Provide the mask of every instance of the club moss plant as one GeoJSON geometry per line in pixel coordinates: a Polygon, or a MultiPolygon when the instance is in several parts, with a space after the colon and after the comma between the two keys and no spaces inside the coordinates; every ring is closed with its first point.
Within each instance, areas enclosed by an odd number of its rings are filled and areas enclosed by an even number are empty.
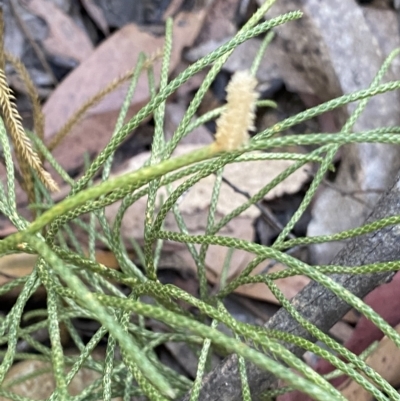
{"type": "MultiPolygon", "coordinates": [[[[23,65],[2,50],[0,65],[0,104],[3,118],[0,123],[0,140],[7,174],[6,182],[0,184],[0,209],[18,231],[0,241],[1,256],[23,252],[38,255],[38,260],[31,274],[8,282],[0,287],[1,296],[22,285],[14,305],[6,316],[0,318],[0,341],[3,345],[0,368],[0,396],[14,400],[34,399],[15,394],[11,386],[33,377],[39,380],[45,369],[11,381],[5,379],[10,367],[19,360],[50,361],[56,387],[49,400],[107,400],[119,396],[126,400],[143,395],[152,400],[178,399],[190,391],[192,401],[198,400],[203,375],[208,371],[207,358],[212,347],[238,355],[243,399],[251,400],[245,365],[250,362],[284,380],[291,389],[298,389],[318,400],[344,400],[343,396],[322,377],[284,347],[284,342],[293,343],[326,359],[369,391],[377,400],[398,399],[398,394],[380,375],[367,367],[362,358],[357,357],[304,319],[273,282],[279,278],[303,274],[321,283],[369,318],[400,347],[400,336],[368,306],[326,275],[333,272],[346,272],[349,268],[337,266],[310,266],[283,252],[295,246],[349,238],[400,222],[398,215],[332,236],[288,239],[288,235],[307,207],[327,171],[332,168],[333,158],[340,147],[348,143],[369,142],[400,144],[400,127],[389,127],[363,132],[352,133],[354,123],[371,96],[400,88],[400,81],[381,84],[382,78],[398,50],[389,56],[369,88],[334,99],[289,118],[249,138],[247,131],[253,127],[255,107],[271,106],[271,102],[257,100],[255,74],[272,35],[272,28],[302,17],[300,12],[292,12],[263,22],[263,16],[275,1],[265,2],[236,35],[227,43],[191,65],[174,79],[168,82],[168,68],[172,44],[172,22],[167,20],[160,86],[155,88],[152,58],[140,55],[136,67],[87,102],[67,123],[47,146],[43,140],[43,122],[34,87],[23,65]],[[319,168],[301,205],[272,246],[267,247],[240,239],[218,235],[223,227],[265,196],[278,183],[309,162],[318,163],[319,168]],[[87,168],[80,180],[72,180],[50,153],[79,120],[86,110],[126,79],[130,79],[130,85],[114,131],[108,144],[87,168]],[[264,283],[288,311],[317,338],[352,363],[346,364],[330,352],[300,337],[239,322],[224,308],[223,299],[237,287],[249,283],[264,283]],[[215,216],[224,167],[231,162],[290,158],[294,163],[239,207],[218,221],[215,216]],[[240,44],[262,33],[266,36],[250,71],[235,74],[228,88],[227,104],[198,118],[194,116],[207,90],[231,53],[240,44]],[[172,285],[162,285],[158,279],[158,264],[164,240],[185,243],[196,264],[201,295],[195,297],[172,285]],[[151,157],[141,169],[118,177],[109,178],[114,153],[128,134],[150,115],[154,117],[155,125],[151,157]],[[219,292],[211,296],[207,287],[205,259],[208,247],[213,244],[252,252],[254,259],[237,278],[228,283],[221,282],[219,292]],[[212,174],[216,175],[205,232],[201,235],[191,235],[177,206],[178,199],[202,178],[212,174]],[[207,68],[208,72],[172,138],[167,142],[164,137],[164,113],[167,98],[196,73],[207,68]],[[277,135],[296,124],[354,101],[360,102],[340,132],[332,134],[320,133],[285,136],[277,135]],[[138,267],[130,258],[120,234],[122,220],[129,206],[147,195],[143,249],[136,247],[143,265],[138,267]],[[155,348],[167,342],[184,342],[198,353],[198,368],[194,382],[159,361],[155,348]],[[4,61],[10,62],[26,83],[34,107],[35,133],[23,128],[4,74],[4,61]],[[179,157],[170,156],[181,140],[196,127],[217,118],[215,143],[179,157]],[[140,74],[148,73],[151,99],[129,122],[123,123],[140,74]],[[69,395],[67,387],[78,371],[84,367],[99,372],[101,376],[75,397],[69,395]],[[55,180],[43,169],[42,160],[47,160],[71,189],[65,199],[54,205],[49,191],[56,189],[55,180]],[[14,181],[18,178],[36,212],[33,221],[26,221],[17,210],[14,181]],[[101,326],[85,344],[73,324],[73,319],[78,317],[96,320],[101,326]],[[41,284],[47,290],[47,309],[22,314],[26,303],[41,284]],[[120,271],[109,269],[95,260],[95,242],[111,250],[118,260],[120,271]],[[284,271],[250,276],[254,268],[267,258],[273,258],[288,267],[284,271]],[[78,352],[78,356],[66,356],[61,340],[60,323],[66,328],[78,352]],[[287,152],[276,153],[270,150],[293,145],[313,145],[317,148],[307,155],[287,152]],[[166,216],[172,209],[180,229],[179,233],[167,231],[162,227],[166,216]],[[157,320],[170,327],[168,332],[153,332],[146,327],[146,317],[157,320]],[[122,199],[114,224],[105,219],[105,207],[122,199]],[[95,360],[91,354],[101,340],[107,338],[105,360],[95,360]],[[48,329],[51,346],[47,348],[32,336],[40,328],[48,329]],[[88,233],[88,244],[79,243],[73,231],[75,224],[88,233]],[[157,211],[155,206],[159,188],[169,187],[169,194],[157,211]],[[26,341],[35,352],[19,353],[16,347],[19,340],[26,341]],[[178,299],[196,307],[201,313],[194,315],[181,308],[178,299]],[[173,191],[169,184],[185,176],[186,180],[173,191]],[[231,337],[217,328],[221,322],[232,331],[231,337]],[[17,156],[19,171],[15,168],[12,157],[12,145],[17,156]],[[100,172],[102,181],[93,185],[94,176],[100,172]],[[119,284],[129,287],[129,296],[123,293],[119,284]],[[143,295],[152,297],[153,303],[144,302],[143,295]],[[22,325],[23,320],[29,322],[34,316],[36,323],[22,325]],[[303,373],[300,377],[288,366],[303,373]]],[[[355,267],[358,273],[399,269],[396,262],[355,267]]],[[[272,390],[267,396],[278,395],[272,390]]]]}

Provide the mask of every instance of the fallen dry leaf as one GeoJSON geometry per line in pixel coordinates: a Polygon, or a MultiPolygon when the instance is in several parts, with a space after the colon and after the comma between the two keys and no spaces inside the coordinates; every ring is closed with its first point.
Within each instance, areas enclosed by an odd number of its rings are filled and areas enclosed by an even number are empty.
{"type": "MultiPolygon", "coordinates": [[[[14,364],[6,375],[4,382],[2,384],[2,388],[15,394],[24,397],[28,397],[34,400],[41,400],[46,399],[55,391],[55,382],[52,370],[52,366],[50,362],[34,360],[27,360],[14,364]],[[36,371],[37,374],[18,383],[9,387],[7,384],[12,381],[22,379],[26,376],[33,375],[36,371]]],[[[101,373],[95,371],[87,368],[82,368],[76,374],[68,387],[69,394],[72,396],[78,395],[97,379],[101,377],[101,373]]],[[[96,351],[95,359],[104,358],[104,351],[100,352],[96,351]]],[[[5,401],[10,399],[4,397],[0,397],[0,401],[5,401]]],[[[113,398],[114,401],[120,400],[122,398],[113,398]]]]}
{"type": "Polygon", "coordinates": [[[354,328],[343,319],[343,320],[336,323],[329,331],[330,334],[337,339],[341,343],[343,343],[349,340],[353,334],[354,328]]]}
{"type": "MultiPolygon", "coordinates": [[[[385,337],[379,342],[378,347],[367,357],[366,362],[369,366],[391,384],[395,388],[400,385],[400,350],[389,338],[385,337]]],[[[356,382],[349,379],[338,388],[348,401],[371,401],[374,399],[373,395],[368,392],[356,382]]],[[[395,328],[398,333],[400,333],[400,324],[395,328]]]]}
{"type": "Polygon", "coordinates": [[[211,41],[218,42],[235,34],[237,30],[237,24],[235,20],[236,19],[239,6],[239,0],[214,0],[207,13],[203,28],[198,39],[198,43],[201,43],[211,41]]]}
{"type": "MultiPolygon", "coordinates": [[[[65,80],[59,85],[45,104],[43,109],[45,116],[45,134],[47,141],[56,133],[82,104],[105,87],[114,79],[128,71],[135,65],[139,53],[145,49],[151,52],[162,47],[163,39],[155,37],[139,30],[135,25],[130,24],[118,31],[96,48],[92,55],[67,76],[65,80]]],[[[74,169],[83,162],[83,153],[95,154],[107,144],[111,135],[127,86],[123,84],[119,89],[110,94],[100,103],[89,111],[84,119],[78,124],[55,150],[54,154],[59,163],[67,170],[74,169]]],[[[136,108],[129,111],[130,118],[148,99],[148,90],[146,77],[142,76],[138,83],[135,96],[132,103],[136,108]]],[[[159,67],[157,63],[157,72],[159,67]]]]}
{"type": "MultiPolygon", "coordinates": [[[[44,106],[45,122],[45,136],[48,141],[65,123],[82,104],[105,87],[113,80],[134,67],[141,51],[149,55],[158,52],[162,47],[165,40],[161,37],[156,37],[141,30],[133,23],[125,26],[110,37],[104,42],[58,86],[44,106]]],[[[86,151],[91,155],[97,154],[109,142],[121,105],[126,93],[127,83],[105,98],[88,112],[85,118],[78,124],[55,150],[54,154],[59,163],[67,170],[77,171],[83,163],[83,155],[86,151]]],[[[173,48],[170,66],[170,72],[174,69],[180,59],[180,55],[183,48],[189,46],[195,39],[202,24],[204,12],[200,10],[196,13],[180,13],[174,21],[173,48]]],[[[128,114],[129,119],[149,100],[148,80],[145,73],[141,75],[128,114]]],[[[159,78],[160,62],[154,64],[156,83],[159,78]]]]}
{"type": "MultiPolygon", "coordinates": [[[[286,299],[290,299],[293,297],[307,285],[310,281],[308,277],[297,275],[299,276],[294,276],[283,279],[275,280],[274,282],[282,292],[286,299]]],[[[277,300],[266,285],[261,283],[255,284],[248,284],[240,287],[234,292],[261,300],[267,301],[273,303],[277,303],[277,300]]],[[[266,261],[261,264],[254,270],[252,275],[261,274],[265,268],[271,261],[266,261]]],[[[273,267],[267,271],[270,273],[277,272],[285,269],[285,266],[278,263],[275,263],[273,267]]]]}
{"type": "MultiPolygon", "coordinates": [[[[234,163],[226,166],[224,170],[224,177],[228,179],[237,187],[253,195],[280,173],[293,164],[291,161],[262,160],[258,161],[234,163]]],[[[215,176],[208,176],[196,183],[185,195],[178,205],[190,234],[204,234],[215,176]]],[[[131,237],[135,238],[139,243],[143,243],[144,221],[147,198],[143,197],[133,204],[126,213],[122,222],[121,234],[128,244],[131,237]]],[[[260,213],[256,207],[252,206],[225,226],[218,234],[253,241],[255,236],[253,224],[254,218],[260,213]]],[[[170,266],[173,259],[173,266],[179,269],[191,269],[196,271],[196,266],[185,245],[167,241],[160,262],[160,266],[170,266]]],[[[223,182],[216,210],[216,220],[218,220],[246,201],[243,196],[233,191],[227,184],[223,182]]],[[[228,248],[212,245],[208,250],[206,257],[206,263],[208,270],[208,279],[214,284],[218,283],[228,248]]],[[[279,196],[285,193],[295,193],[308,178],[306,165],[269,192],[265,197],[269,199],[279,196]]],[[[233,277],[238,275],[255,256],[242,250],[235,250],[228,276],[233,277]]],[[[238,291],[252,297],[273,302],[277,302],[264,284],[241,287],[238,291]]],[[[296,277],[279,281],[279,286],[288,297],[292,296],[309,281],[303,278],[296,277]]],[[[145,152],[131,159],[122,173],[137,170],[149,158],[150,152],[145,152]]],[[[171,211],[165,219],[164,229],[172,231],[178,231],[178,227],[171,211]]],[[[120,206],[120,201],[106,208],[107,219],[112,223],[120,206]]],[[[182,155],[200,147],[197,145],[183,144],[178,146],[174,155],[182,155]]],[[[167,193],[165,189],[161,189],[157,195],[167,200],[167,193]]],[[[172,184],[173,189],[186,180],[182,179],[172,184]]]]}
{"type": "MultiPolygon", "coordinates": [[[[174,103],[170,103],[166,104],[165,113],[165,117],[164,134],[167,141],[171,139],[179,124],[184,116],[186,109],[184,102],[174,103]]],[[[202,126],[196,128],[182,139],[179,143],[194,144],[210,144],[213,140],[212,136],[208,130],[204,125],[200,125],[202,126]]]]}
{"type": "Polygon", "coordinates": [[[0,258],[0,285],[2,285],[13,279],[25,276],[31,273],[35,264],[37,259],[36,255],[20,253],[18,254],[5,255],[0,258]]]}
{"type": "MultiPolygon", "coordinates": [[[[37,260],[37,256],[35,255],[21,253],[19,254],[14,254],[2,256],[0,259],[0,287],[15,279],[29,275],[32,271],[35,265],[37,260]]],[[[2,296],[11,299],[15,299],[19,294],[21,290],[22,286],[19,286],[2,296]]],[[[44,297],[45,292],[43,287],[39,287],[36,293],[36,297],[40,298],[44,297]]]]}
{"type": "Polygon", "coordinates": [[[47,0],[25,0],[24,5],[34,14],[41,18],[46,22],[48,29],[48,35],[43,41],[43,45],[47,52],[54,57],[58,57],[62,59],[71,59],[79,63],[85,60],[93,51],[93,45],[85,31],[75,23],[73,19],[65,13],[54,3],[47,0]]]}
{"type": "MultiPolygon", "coordinates": [[[[400,322],[400,299],[397,295],[400,281],[400,273],[396,273],[391,281],[376,288],[362,300],[368,305],[384,319],[392,327],[397,326],[400,322]]],[[[357,355],[368,348],[373,342],[382,340],[383,334],[370,320],[361,315],[350,337],[342,344],[349,350],[357,355]]],[[[385,342],[384,351],[373,359],[374,363],[374,368],[382,369],[381,373],[385,375],[387,379],[399,384],[399,377],[396,373],[396,366],[400,363],[397,361],[400,350],[394,351],[395,346],[385,342]],[[393,359],[388,356],[387,352],[395,357],[393,359]],[[382,364],[386,367],[381,368],[382,364]],[[382,357],[382,353],[386,355],[382,357]]],[[[296,391],[284,395],[278,398],[279,401],[311,401],[310,397],[296,391]]],[[[317,363],[314,367],[319,374],[326,374],[332,371],[333,367],[330,363],[323,359],[319,359],[317,363]]],[[[346,376],[341,376],[332,380],[331,384],[337,387],[346,382],[346,376]]],[[[353,394],[361,397],[363,393],[359,388],[351,385],[348,394],[353,394]]],[[[350,398],[355,401],[363,400],[363,398],[356,398],[350,398]]]]}
{"type": "MultiPolygon", "coordinates": [[[[19,253],[17,254],[11,254],[0,257],[0,287],[14,279],[30,275],[37,261],[37,255],[19,253]]],[[[117,269],[119,265],[113,253],[101,250],[96,250],[96,261],[112,269],[117,269]]],[[[8,293],[8,296],[12,298],[19,294],[20,288],[18,288],[8,293]]]]}
{"type": "MultiPolygon", "coordinates": [[[[241,190],[246,191],[250,196],[254,195],[263,187],[269,183],[278,175],[294,164],[294,162],[289,160],[259,160],[255,161],[247,161],[232,163],[225,166],[224,171],[224,177],[241,190]]],[[[197,210],[209,207],[213,186],[215,179],[214,175],[210,175],[197,182],[184,197],[180,203],[180,208],[182,212],[192,213],[197,210]]],[[[308,179],[308,172],[309,166],[306,164],[273,188],[265,195],[264,199],[272,199],[287,194],[296,193],[308,179]]],[[[225,183],[223,183],[218,202],[217,210],[220,214],[225,215],[245,202],[246,198],[242,195],[237,193],[225,183]]],[[[124,174],[139,169],[150,158],[150,152],[143,152],[127,162],[125,166],[118,174],[124,174]]],[[[181,144],[175,150],[173,156],[179,156],[190,152],[200,148],[202,146],[191,144],[181,144]]],[[[243,212],[241,216],[255,217],[259,214],[258,209],[254,206],[252,206],[243,212]]],[[[174,188],[181,184],[185,179],[177,181],[173,184],[174,188]]],[[[142,232],[140,227],[138,227],[138,232],[142,232]]],[[[162,196],[166,196],[165,191],[162,196]]]]}
{"type": "Polygon", "coordinates": [[[105,18],[109,27],[113,29],[121,29],[126,25],[130,23],[137,23],[139,24],[145,21],[144,15],[146,7],[146,2],[140,1],[131,1],[127,2],[124,0],[117,0],[113,1],[105,0],[96,0],[98,7],[101,8],[105,18]]]}
{"type": "MultiPolygon", "coordinates": [[[[262,59],[261,66],[257,71],[257,78],[259,82],[271,84],[277,80],[283,80],[288,90],[294,93],[314,94],[314,91],[303,72],[290,62],[289,56],[279,40],[273,40],[269,45],[262,59]]],[[[261,39],[252,39],[237,47],[227,61],[224,68],[231,72],[250,68],[254,59],[256,56],[261,44],[261,39]]]]}
{"type": "Polygon", "coordinates": [[[95,22],[97,26],[102,32],[105,36],[109,36],[109,29],[106,18],[105,17],[102,9],[92,0],[81,0],[81,2],[86,11],[94,22],[95,22]]]}
{"type": "Polygon", "coordinates": [[[184,0],[171,0],[171,1],[165,12],[164,11],[163,20],[165,21],[167,18],[175,16],[176,14],[182,7],[184,0]]]}

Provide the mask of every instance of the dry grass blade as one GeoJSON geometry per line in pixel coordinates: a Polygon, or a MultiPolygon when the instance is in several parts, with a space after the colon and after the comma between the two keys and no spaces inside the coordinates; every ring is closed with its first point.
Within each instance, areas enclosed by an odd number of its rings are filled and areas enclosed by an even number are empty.
{"type": "Polygon", "coordinates": [[[44,170],[40,159],[33,149],[31,144],[22,126],[21,118],[13,102],[14,97],[7,83],[4,71],[0,69],[0,104],[5,125],[10,133],[21,169],[25,179],[26,170],[21,166],[25,163],[31,167],[37,174],[39,178],[50,191],[55,191],[59,189],[56,183],[48,172],[44,170]]]}
{"type": "MultiPolygon", "coordinates": [[[[19,182],[22,188],[28,197],[28,202],[31,203],[35,201],[34,181],[33,178],[30,167],[26,160],[24,160],[22,156],[16,152],[16,156],[18,164],[20,167],[20,176],[22,177],[22,181],[19,182]]],[[[34,211],[33,217],[36,218],[36,211],[34,211]]]]}

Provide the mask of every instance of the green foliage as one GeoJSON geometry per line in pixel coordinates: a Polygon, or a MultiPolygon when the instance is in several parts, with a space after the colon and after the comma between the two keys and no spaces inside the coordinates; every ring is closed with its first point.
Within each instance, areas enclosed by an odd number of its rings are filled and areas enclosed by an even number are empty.
{"type": "MultiPolygon", "coordinates": [[[[259,22],[273,1],[267,1],[231,41],[192,65],[169,83],[167,71],[172,44],[172,23],[168,21],[160,88],[155,89],[152,67],[147,67],[152,99],[128,123],[123,124],[131,97],[145,64],[145,56],[140,56],[113,135],[108,145],[87,168],[83,177],[75,183],[51,155],[38,137],[29,133],[36,148],[71,187],[71,192],[63,201],[54,205],[46,187],[35,177],[36,210],[46,210],[30,223],[19,215],[16,206],[14,180],[15,174],[9,141],[4,124],[0,124],[0,138],[7,170],[7,190],[0,184],[0,209],[19,231],[0,242],[0,255],[23,252],[40,255],[34,271],[27,277],[17,279],[0,287],[0,295],[24,285],[15,304],[7,316],[0,318],[0,342],[7,345],[0,368],[0,395],[15,400],[27,399],[11,393],[3,384],[6,373],[17,359],[50,360],[57,388],[50,399],[105,400],[121,395],[127,401],[132,395],[144,395],[153,400],[175,399],[191,390],[191,401],[198,399],[202,379],[207,370],[207,358],[212,345],[239,356],[243,399],[250,399],[245,362],[251,362],[318,400],[344,400],[343,396],[326,381],[282,345],[282,341],[295,344],[324,358],[363,386],[379,400],[398,399],[398,394],[379,374],[368,368],[364,362],[303,318],[288,301],[274,283],[275,279],[303,274],[324,285],[370,319],[400,347],[400,336],[367,305],[328,277],[326,273],[349,272],[350,268],[339,266],[310,266],[283,252],[292,246],[350,238],[388,225],[399,224],[400,216],[395,216],[332,236],[286,240],[288,234],[304,212],[326,172],[331,169],[334,155],[343,144],[359,142],[374,142],[400,144],[400,127],[383,128],[365,132],[351,133],[354,122],[372,96],[400,88],[400,81],[379,84],[397,51],[390,56],[368,89],[338,98],[287,119],[254,136],[249,143],[232,152],[216,152],[212,146],[172,159],[171,154],[181,139],[196,127],[220,115],[224,108],[220,108],[192,121],[204,95],[228,57],[237,46],[250,38],[268,32],[252,69],[253,75],[271,38],[270,28],[301,17],[301,12],[294,12],[263,22],[259,22]],[[272,246],[267,247],[218,234],[223,227],[265,196],[277,184],[308,162],[319,163],[319,169],[300,207],[272,246]],[[315,344],[287,333],[271,331],[237,321],[223,307],[222,300],[239,285],[257,282],[266,284],[281,303],[300,324],[350,363],[346,364],[336,356],[315,344]],[[262,159],[291,159],[295,163],[219,222],[215,218],[223,169],[228,163],[262,159]],[[197,266],[201,292],[199,299],[172,285],[162,285],[157,279],[157,268],[164,239],[186,244],[197,266]],[[109,178],[113,155],[127,135],[152,113],[155,125],[152,154],[148,163],[137,171],[115,178],[109,178]],[[230,283],[221,282],[220,291],[212,296],[207,291],[205,256],[210,244],[251,252],[256,257],[239,276],[230,283]],[[190,235],[177,206],[177,200],[199,180],[215,172],[216,176],[205,235],[190,235]],[[166,99],[196,72],[211,67],[171,141],[165,142],[163,124],[166,99]],[[361,102],[340,133],[277,137],[279,133],[296,124],[354,101],[361,102]],[[144,272],[131,261],[120,234],[122,219],[129,206],[145,195],[148,196],[142,257],[144,272]],[[187,343],[199,349],[198,371],[194,383],[161,363],[154,350],[161,344],[174,341],[187,343]],[[24,306],[40,284],[47,289],[48,310],[31,312],[29,316],[39,318],[39,322],[21,327],[24,306]],[[100,372],[102,377],[76,397],[68,396],[67,386],[78,371],[84,367],[100,372]],[[71,320],[78,317],[94,319],[102,325],[88,343],[84,345],[71,320]],[[122,270],[112,271],[94,260],[95,240],[112,250],[122,270]],[[253,269],[268,257],[287,265],[287,269],[281,272],[250,276],[253,269]],[[59,322],[64,323],[80,354],[76,357],[66,356],[61,343],[59,322]],[[267,152],[293,144],[315,145],[316,149],[308,155],[267,152]],[[146,329],[143,318],[152,318],[170,326],[170,333],[156,333],[146,329]],[[88,233],[88,257],[74,234],[71,224],[77,224],[88,233]],[[106,357],[103,361],[94,360],[90,353],[108,333],[106,357]],[[104,208],[118,200],[122,200],[115,222],[112,226],[106,221],[104,208]],[[172,210],[180,228],[180,233],[163,230],[164,217],[172,210]],[[52,347],[46,347],[31,336],[39,328],[48,328],[52,347]],[[23,339],[36,350],[36,354],[17,353],[17,339],[23,339]],[[169,187],[169,195],[157,212],[155,206],[161,186],[169,187]],[[201,311],[200,318],[182,310],[176,300],[184,301],[201,311]],[[130,294],[126,297],[110,280],[129,286],[130,294]],[[234,335],[230,337],[217,329],[218,322],[226,325],[234,335]],[[183,176],[189,178],[173,191],[169,185],[183,176]],[[91,181],[102,168],[102,183],[93,186],[91,181]],[[143,302],[144,294],[154,298],[153,305],[143,302]],[[287,365],[302,372],[304,377],[297,376],[287,365]],[[117,347],[121,350],[122,359],[114,358],[117,347]],[[89,222],[81,220],[84,214],[90,214],[89,222]],[[255,150],[263,150],[260,154],[248,153],[255,150]],[[65,375],[66,365],[72,369],[65,375]]],[[[395,262],[361,266],[350,270],[359,274],[399,269],[395,262]]]]}

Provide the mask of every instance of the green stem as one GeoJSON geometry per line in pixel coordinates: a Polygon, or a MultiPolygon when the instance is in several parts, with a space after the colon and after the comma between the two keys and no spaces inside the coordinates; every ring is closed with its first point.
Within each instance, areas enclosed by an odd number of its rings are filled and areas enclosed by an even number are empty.
{"type": "Polygon", "coordinates": [[[163,161],[156,165],[141,168],[135,171],[101,183],[95,186],[82,191],[60,202],[44,213],[33,222],[24,230],[10,236],[0,242],[0,252],[3,252],[16,244],[24,242],[26,235],[36,233],[60,216],[85,203],[107,194],[114,190],[136,182],[137,186],[136,189],[146,184],[152,180],[182,167],[214,157],[217,153],[217,149],[214,146],[210,145],[181,156],[163,161]]]}

